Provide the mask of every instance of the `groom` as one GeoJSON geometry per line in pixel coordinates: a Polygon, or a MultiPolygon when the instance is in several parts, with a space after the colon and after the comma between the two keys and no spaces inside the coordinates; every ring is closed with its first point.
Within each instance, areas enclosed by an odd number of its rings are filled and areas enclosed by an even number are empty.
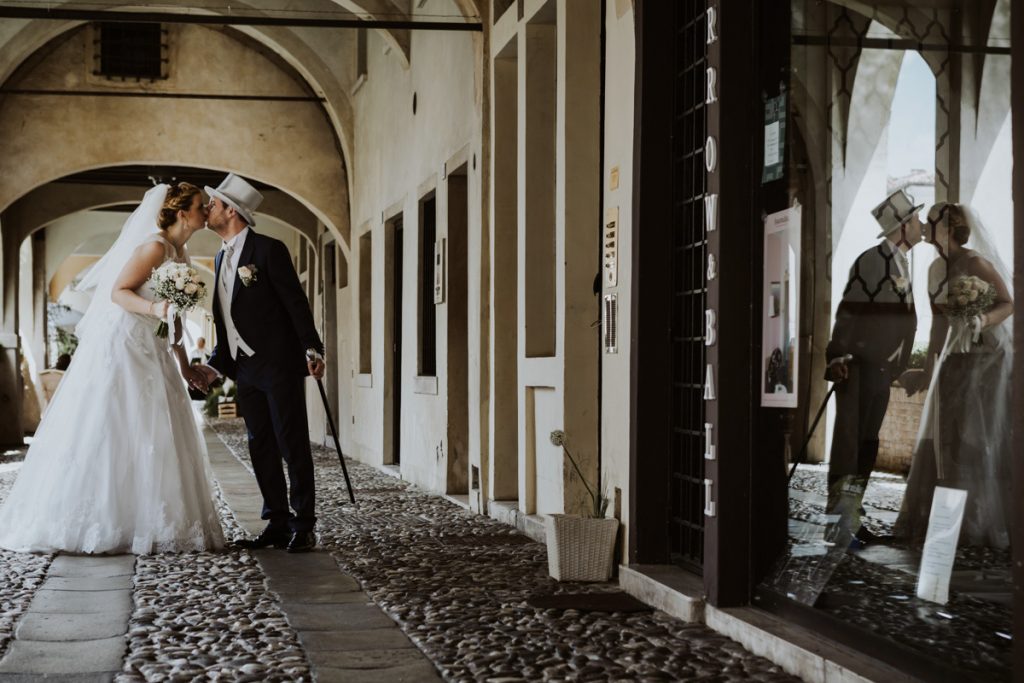
{"type": "Polygon", "coordinates": [[[324,377],[323,346],[304,292],[292,264],[288,250],[281,241],[254,232],[254,213],[264,197],[242,178],[230,173],[217,188],[204,187],[209,197],[207,226],[223,240],[223,248],[216,256],[213,304],[217,342],[204,373],[209,381],[223,374],[237,382],[237,398],[246,424],[251,462],[263,499],[262,518],[269,523],[257,537],[240,541],[241,547],[260,548],[272,546],[296,553],[310,551],[316,546],[314,476],[306,412],[304,376],[324,377]],[[287,464],[290,493],[285,480],[282,461],[287,464]]]}
{"type": "Polygon", "coordinates": [[[838,307],[832,336],[826,350],[826,379],[836,383],[836,415],[828,476],[828,514],[839,514],[846,518],[844,525],[862,544],[874,539],[859,523],[862,497],[878,454],[880,429],[888,406],[891,384],[906,368],[912,349],[916,328],[916,316],[906,253],[922,239],[922,227],[917,213],[924,205],[916,205],[904,191],[898,190],[871,211],[881,229],[877,236],[880,241],[857,257],[850,271],[849,279],[838,307]]]}

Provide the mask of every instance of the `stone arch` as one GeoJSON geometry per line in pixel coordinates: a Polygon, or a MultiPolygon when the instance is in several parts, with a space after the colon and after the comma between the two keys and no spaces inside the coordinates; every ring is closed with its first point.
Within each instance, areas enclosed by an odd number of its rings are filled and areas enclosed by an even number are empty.
{"type": "MultiPolygon", "coordinates": [[[[347,244],[348,226],[348,177],[342,151],[336,147],[333,128],[315,102],[264,102],[243,108],[229,100],[205,100],[187,108],[167,106],[165,98],[65,97],[59,111],[33,94],[9,98],[0,116],[2,129],[20,131],[5,144],[8,153],[0,162],[0,210],[9,207],[17,198],[42,185],[74,173],[102,167],[134,164],[192,166],[238,173],[278,188],[294,197],[347,244]],[[190,144],[183,144],[180,121],[185,114],[190,117],[187,131],[195,140],[190,144]],[[133,121],[128,128],[107,124],[109,120],[133,121]],[[70,119],[77,127],[67,125],[70,119]]],[[[291,82],[293,94],[304,95],[290,74],[277,72],[279,85],[291,82]]],[[[33,78],[33,69],[15,77],[33,78]]],[[[236,54],[247,49],[233,41],[236,54]]]]}
{"type": "MultiPolygon", "coordinates": [[[[338,164],[342,169],[344,192],[344,211],[323,211],[317,202],[310,201],[306,193],[299,191],[294,195],[315,212],[321,212],[324,224],[339,236],[346,251],[348,243],[347,198],[351,190],[352,127],[353,115],[347,88],[343,85],[314,49],[295,32],[277,27],[243,27],[224,32],[241,34],[255,41],[276,55],[296,72],[297,78],[323,100],[322,105],[331,126],[335,146],[339,147],[338,164]]],[[[61,35],[82,27],[87,22],[31,21],[8,22],[20,26],[17,30],[0,31],[0,83],[9,79],[18,67],[61,35]]],[[[222,169],[257,177],[258,173],[236,167],[222,169]]],[[[9,198],[0,196],[0,208],[9,202],[9,198]]],[[[43,182],[55,179],[49,176],[43,182]]]]}

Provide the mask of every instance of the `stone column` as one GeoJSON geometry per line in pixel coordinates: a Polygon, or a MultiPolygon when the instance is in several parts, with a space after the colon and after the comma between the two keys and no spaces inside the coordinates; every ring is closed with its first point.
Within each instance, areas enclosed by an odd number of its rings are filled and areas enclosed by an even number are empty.
{"type": "Polygon", "coordinates": [[[0,446],[19,445],[23,444],[22,409],[22,392],[20,372],[20,356],[18,334],[19,251],[16,232],[8,223],[5,216],[0,216],[0,251],[2,255],[2,277],[0,293],[0,446]]]}

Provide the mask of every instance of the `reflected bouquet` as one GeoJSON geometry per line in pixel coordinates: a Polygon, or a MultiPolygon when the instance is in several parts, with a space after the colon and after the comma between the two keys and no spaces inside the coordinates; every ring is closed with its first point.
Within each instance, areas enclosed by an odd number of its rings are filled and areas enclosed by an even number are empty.
{"type": "Polygon", "coordinates": [[[196,307],[206,294],[206,288],[195,268],[188,264],[169,261],[154,270],[150,278],[157,300],[169,302],[168,320],[162,320],[156,330],[156,336],[166,338],[169,332],[169,322],[196,307]]]}
{"type": "Polygon", "coordinates": [[[970,353],[974,344],[980,343],[983,324],[982,315],[995,305],[995,286],[976,276],[961,276],[952,283],[947,301],[947,314],[953,324],[949,341],[949,349],[955,353],[970,353]]]}
{"type": "Polygon", "coordinates": [[[995,286],[976,276],[960,276],[952,284],[947,302],[948,316],[970,325],[974,319],[992,308],[995,302],[995,286]]]}

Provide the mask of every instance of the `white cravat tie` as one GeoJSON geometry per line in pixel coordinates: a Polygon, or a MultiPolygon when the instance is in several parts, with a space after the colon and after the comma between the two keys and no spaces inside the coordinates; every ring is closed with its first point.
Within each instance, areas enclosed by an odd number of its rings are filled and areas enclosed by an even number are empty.
{"type": "Polygon", "coordinates": [[[895,256],[900,272],[901,277],[909,279],[909,266],[907,258],[902,249],[897,249],[895,252],[895,256]]]}
{"type": "Polygon", "coordinates": [[[231,277],[233,274],[233,258],[234,248],[232,244],[228,243],[224,243],[223,247],[222,272],[222,278],[226,290],[230,290],[231,277]]]}

